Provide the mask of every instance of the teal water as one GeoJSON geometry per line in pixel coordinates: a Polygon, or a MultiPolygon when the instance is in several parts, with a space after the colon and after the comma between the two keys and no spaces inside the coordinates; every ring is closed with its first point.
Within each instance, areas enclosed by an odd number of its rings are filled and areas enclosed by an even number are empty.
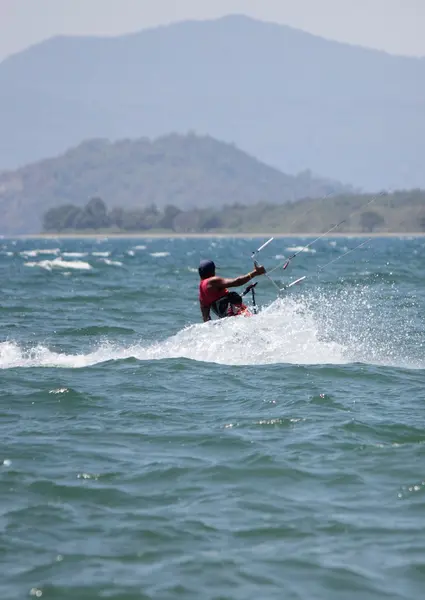
{"type": "MultiPolygon", "coordinates": [[[[282,285],[305,274],[308,278],[278,299],[268,279],[258,279],[259,316],[201,324],[197,298],[197,265],[200,258],[213,257],[226,277],[250,270],[250,254],[264,240],[210,239],[0,240],[0,597],[10,600],[32,597],[60,600],[106,598],[119,599],[290,600],[411,600],[423,597],[425,582],[425,239],[375,239],[322,271],[317,269],[362,241],[324,238],[298,256],[287,270],[274,273],[282,285]]],[[[261,260],[270,269],[309,240],[277,239],[265,249],[261,260]]]]}

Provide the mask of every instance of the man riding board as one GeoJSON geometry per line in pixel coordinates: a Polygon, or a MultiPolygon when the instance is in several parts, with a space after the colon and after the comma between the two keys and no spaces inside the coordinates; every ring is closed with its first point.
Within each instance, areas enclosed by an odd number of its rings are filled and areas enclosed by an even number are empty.
{"type": "Polygon", "coordinates": [[[245,275],[232,279],[221,278],[215,275],[215,265],[213,261],[209,260],[203,260],[200,264],[198,270],[201,280],[199,286],[199,298],[201,311],[204,323],[212,319],[210,313],[211,310],[220,318],[242,314],[249,309],[243,304],[242,297],[236,292],[229,292],[228,288],[241,286],[247,283],[253,278],[265,274],[267,270],[262,266],[256,265],[254,270],[245,275]]]}

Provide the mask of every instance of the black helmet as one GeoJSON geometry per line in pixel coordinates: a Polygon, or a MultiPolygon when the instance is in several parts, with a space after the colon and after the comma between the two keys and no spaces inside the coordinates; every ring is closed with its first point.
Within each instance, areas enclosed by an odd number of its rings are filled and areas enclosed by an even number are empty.
{"type": "Polygon", "coordinates": [[[201,278],[205,278],[213,276],[215,273],[215,263],[211,260],[202,260],[200,263],[198,270],[199,274],[201,278]]]}

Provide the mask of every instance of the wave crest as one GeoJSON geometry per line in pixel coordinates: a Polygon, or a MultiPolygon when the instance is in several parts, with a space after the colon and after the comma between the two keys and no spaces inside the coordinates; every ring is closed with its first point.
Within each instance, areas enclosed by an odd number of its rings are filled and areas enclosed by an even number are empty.
{"type": "Polygon", "coordinates": [[[87,354],[74,355],[54,352],[41,345],[26,349],[11,341],[0,344],[0,368],[29,367],[52,367],[81,368],[109,361],[133,358],[142,361],[181,358],[226,365],[246,365],[291,364],[304,365],[361,363],[410,368],[425,368],[423,357],[415,356],[414,349],[421,346],[415,343],[415,331],[412,324],[398,312],[397,317],[382,314],[382,305],[375,298],[371,297],[369,288],[359,288],[342,289],[336,294],[329,295],[318,290],[303,293],[295,297],[275,300],[254,317],[240,317],[191,325],[164,340],[149,344],[140,343],[129,346],[123,346],[113,342],[103,343],[87,354]],[[385,318],[389,319],[388,326],[383,326],[385,318]]]}

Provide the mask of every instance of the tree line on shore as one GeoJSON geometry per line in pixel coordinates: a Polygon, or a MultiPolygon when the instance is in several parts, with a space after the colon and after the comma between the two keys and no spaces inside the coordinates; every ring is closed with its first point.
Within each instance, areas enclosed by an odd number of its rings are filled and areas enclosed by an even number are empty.
{"type": "Polygon", "coordinates": [[[109,233],[159,231],[182,233],[236,232],[253,233],[258,232],[305,233],[326,231],[335,223],[345,220],[338,228],[338,232],[425,232],[425,190],[411,190],[391,193],[350,195],[300,200],[279,205],[263,202],[248,206],[238,203],[229,204],[219,208],[193,208],[183,210],[172,204],[160,208],[153,204],[129,208],[114,207],[109,210],[105,202],[99,197],[91,198],[83,208],[72,204],[65,204],[46,210],[43,220],[43,231],[47,233],[60,233],[105,231],[109,233]]]}

